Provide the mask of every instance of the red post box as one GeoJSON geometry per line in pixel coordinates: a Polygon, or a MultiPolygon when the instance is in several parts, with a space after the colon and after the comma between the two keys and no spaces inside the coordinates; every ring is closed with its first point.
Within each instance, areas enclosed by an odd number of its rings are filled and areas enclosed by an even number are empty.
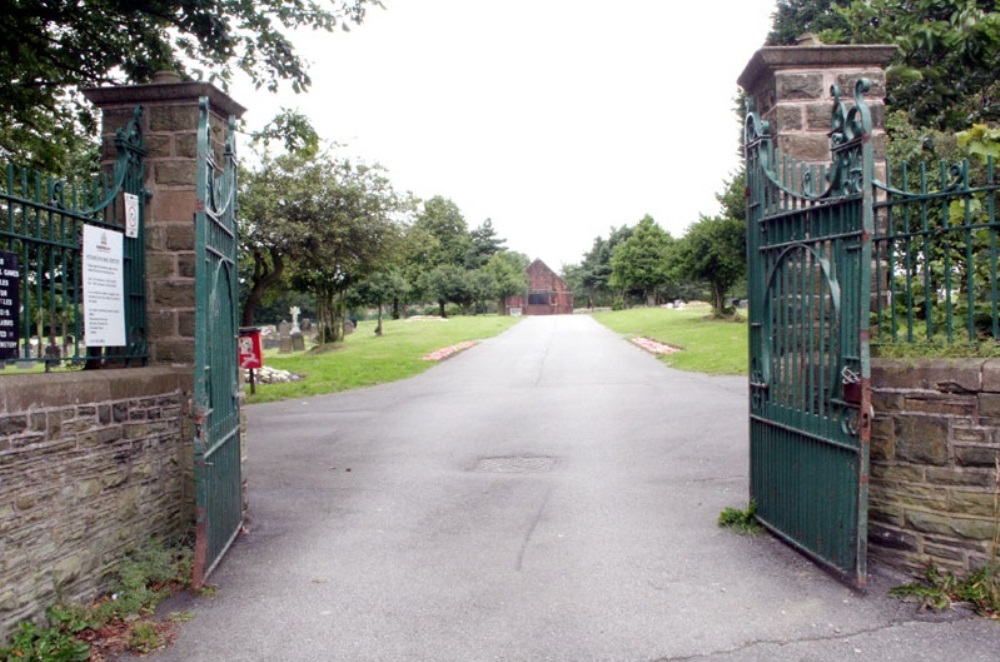
{"type": "Polygon", "coordinates": [[[261,347],[260,329],[255,327],[243,327],[239,329],[239,341],[238,352],[239,364],[241,369],[255,369],[263,367],[262,346],[261,347]]]}

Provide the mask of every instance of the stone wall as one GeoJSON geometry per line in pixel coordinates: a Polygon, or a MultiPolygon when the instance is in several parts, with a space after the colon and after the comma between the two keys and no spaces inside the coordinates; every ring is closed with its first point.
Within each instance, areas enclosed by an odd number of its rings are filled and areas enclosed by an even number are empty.
{"type": "Polygon", "coordinates": [[[187,368],[151,367],[42,375],[5,375],[0,378],[0,641],[4,641],[19,620],[41,616],[46,607],[57,602],[94,599],[104,587],[109,570],[122,557],[123,551],[152,537],[165,538],[188,531],[194,510],[192,438],[188,411],[193,373],[187,368]]]}
{"type": "Polygon", "coordinates": [[[1000,359],[942,359],[892,360],[880,359],[873,362],[872,374],[874,417],[871,447],[871,464],[869,534],[871,555],[891,566],[922,575],[928,564],[963,574],[982,565],[990,556],[996,529],[998,477],[996,465],[1000,452],[1000,359]]]}
{"type": "Polygon", "coordinates": [[[221,137],[225,117],[245,110],[211,84],[181,81],[174,75],[165,75],[146,85],[88,89],[83,92],[103,114],[105,158],[111,158],[114,131],[132,118],[136,104],[143,105],[141,124],[147,151],[144,187],[147,192],[143,224],[147,269],[148,367],[49,374],[0,374],[0,644],[4,643],[18,620],[41,617],[48,606],[60,600],[85,602],[105,590],[108,573],[121,559],[125,550],[151,537],[167,537],[190,532],[194,521],[194,433],[191,406],[194,374],[195,288],[195,232],[198,104],[201,97],[209,97],[215,138],[221,137]]]}

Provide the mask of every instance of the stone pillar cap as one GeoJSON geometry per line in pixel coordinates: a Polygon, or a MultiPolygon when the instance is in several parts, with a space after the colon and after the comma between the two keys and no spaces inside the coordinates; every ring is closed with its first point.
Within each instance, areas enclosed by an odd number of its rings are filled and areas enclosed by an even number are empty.
{"type": "Polygon", "coordinates": [[[754,54],[737,80],[738,84],[745,90],[754,90],[761,79],[783,69],[808,68],[857,68],[872,67],[883,68],[887,65],[898,50],[895,45],[824,45],[802,46],[781,46],[763,47],[754,54]]]}
{"type": "Polygon", "coordinates": [[[232,115],[239,117],[243,115],[247,109],[235,101],[227,94],[210,83],[195,81],[187,82],[155,82],[148,84],[82,88],[82,92],[89,101],[100,108],[118,105],[130,106],[134,104],[194,101],[203,96],[209,97],[212,109],[225,116],[232,115]]]}

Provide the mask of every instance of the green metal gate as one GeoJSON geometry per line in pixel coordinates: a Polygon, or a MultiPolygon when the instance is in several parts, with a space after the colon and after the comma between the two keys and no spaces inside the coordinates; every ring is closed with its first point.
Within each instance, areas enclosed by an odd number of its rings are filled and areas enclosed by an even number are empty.
{"type": "Polygon", "coordinates": [[[213,140],[208,97],[202,97],[199,103],[196,236],[196,287],[195,426],[196,536],[194,584],[200,587],[216,566],[240,530],[243,516],[239,392],[237,353],[237,259],[235,119],[231,116],[222,144],[213,140]],[[217,159],[217,150],[221,150],[221,159],[217,159]]]}
{"type": "Polygon", "coordinates": [[[810,165],[777,158],[768,124],[751,110],[745,128],[747,166],[750,351],[750,491],[759,520],[775,534],[854,585],[862,588],[866,581],[867,496],[870,417],[868,328],[871,297],[872,175],[871,120],[861,95],[869,88],[866,80],[857,82],[854,107],[849,112],[834,87],[830,165],[810,165]]]}

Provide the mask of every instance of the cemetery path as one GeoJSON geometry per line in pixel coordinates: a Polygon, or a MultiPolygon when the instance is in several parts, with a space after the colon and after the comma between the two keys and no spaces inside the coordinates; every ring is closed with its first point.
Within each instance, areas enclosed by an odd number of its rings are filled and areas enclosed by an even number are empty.
{"type": "Polygon", "coordinates": [[[860,597],[769,536],[743,537],[715,526],[724,506],[746,506],[746,391],[744,378],[715,378],[674,371],[585,316],[530,319],[411,380],[353,392],[249,407],[250,533],[240,538],[213,576],[218,594],[169,605],[194,611],[194,620],[179,626],[175,645],[152,660],[802,660],[994,660],[1000,647],[1000,626],[961,612],[929,617],[884,594],[898,580],[876,573],[870,594],[860,597]]]}

